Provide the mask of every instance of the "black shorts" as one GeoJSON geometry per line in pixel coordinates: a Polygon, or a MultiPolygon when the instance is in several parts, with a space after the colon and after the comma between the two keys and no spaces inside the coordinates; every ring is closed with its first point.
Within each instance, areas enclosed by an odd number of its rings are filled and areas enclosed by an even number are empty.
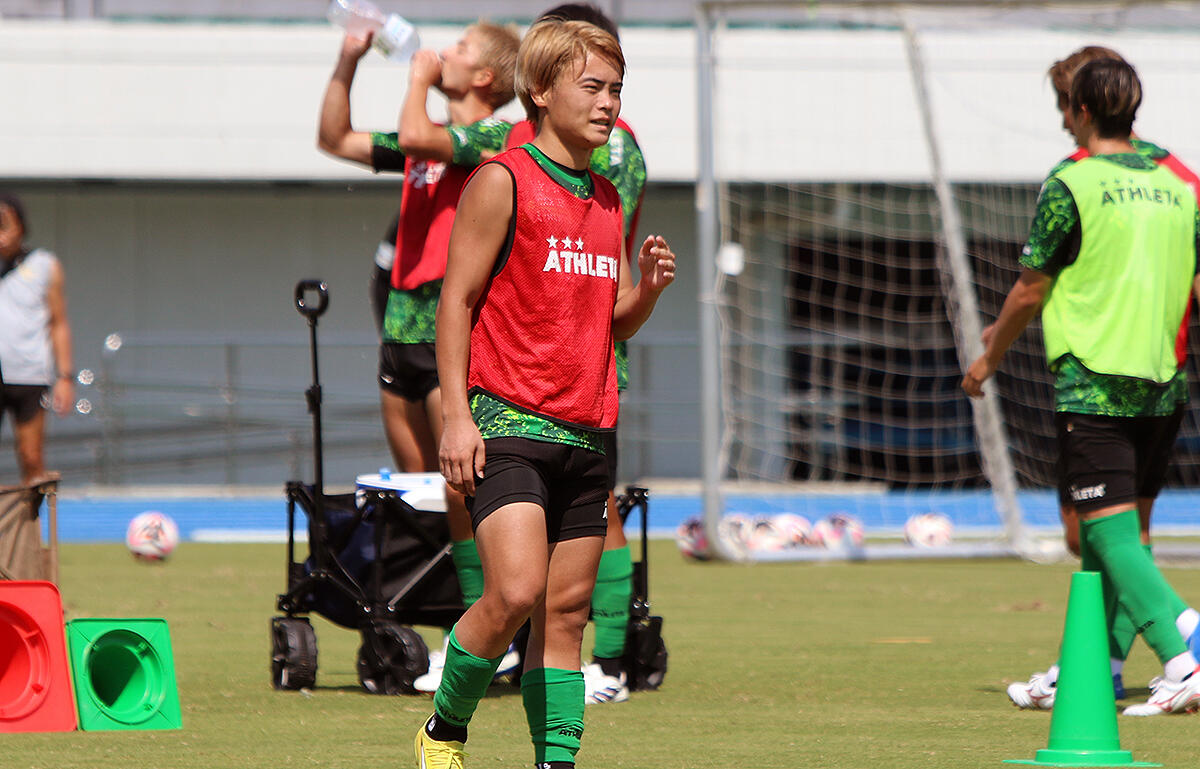
{"type": "Polygon", "coordinates": [[[380,388],[409,401],[420,402],[439,386],[434,342],[428,343],[385,343],[380,346],[379,367],[379,382],[380,388]]]}
{"type": "Polygon", "coordinates": [[[1172,415],[1148,417],[1116,417],[1060,412],[1055,417],[1058,446],[1058,469],[1060,502],[1072,504],[1078,512],[1084,513],[1124,503],[1135,504],[1138,498],[1155,498],[1162,489],[1185,407],[1181,406],[1172,415]]]}
{"type": "Polygon", "coordinates": [[[483,478],[477,480],[475,496],[465,499],[476,529],[487,516],[506,505],[518,502],[532,502],[542,507],[546,516],[547,541],[551,543],[589,536],[604,536],[607,529],[607,469],[604,456],[582,448],[561,444],[516,437],[485,439],[486,459],[483,478]]]}
{"type": "Polygon", "coordinates": [[[616,487],[616,480],[618,469],[618,449],[617,432],[615,430],[603,433],[603,437],[606,463],[608,473],[607,490],[612,492],[616,487]]]}
{"type": "Polygon", "coordinates": [[[0,420],[6,413],[11,415],[15,423],[23,424],[34,418],[38,413],[46,408],[45,397],[49,390],[47,385],[3,384],[0,388],[0,420]]]}

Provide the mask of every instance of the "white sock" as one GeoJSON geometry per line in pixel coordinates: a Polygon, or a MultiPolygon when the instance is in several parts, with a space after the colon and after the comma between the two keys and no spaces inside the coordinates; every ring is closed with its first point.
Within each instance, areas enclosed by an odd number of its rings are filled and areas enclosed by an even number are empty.
{"type": "Polygon", "coordinates": [[[1044,675],[1044,679],[1049,686],[1053,686],[1056,685],[1057,679],[1059,677],[1060,669],[1059,665],[1055,662],[1044,675]]]}
{"type": "Polygon", "coordinates": [[[1191,638],[1200,623],[1200,612],[1193,608],[1189,608],[1182,612],[1176,620],[1176,625],[1181,635],[1186,641],[1191,638]]]}
{"type": "Polygon", "coordinates": [[[1110,664],[1111,672],[1114,677],[1122,674],[1124,660],[1117,658],[1110,658],[1110,664]]]}
{"type": "Polygon", "coordinates": [[[1167,661],[1164,667],[1165,677],[1176,684],[1181,681],[1195,670],[1197,666],[1197,661],[1190,651],[1186,651],[1167,661]]]}

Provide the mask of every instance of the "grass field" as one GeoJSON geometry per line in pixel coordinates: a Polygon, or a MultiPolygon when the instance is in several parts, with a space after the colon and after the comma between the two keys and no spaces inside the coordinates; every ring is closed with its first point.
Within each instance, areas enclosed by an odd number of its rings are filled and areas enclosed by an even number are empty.
{"type": "MultiPolygon", "coordinates": [[[[1047,744],[1050,715],[1015,710],[1004,696],[1004,685],[1050,663],[1062,628],[1071,568],[1004,561],[741,565],[684,563],[668,540],[651,543],[651,591],[656,613],[663,614],[671,667],[661,691],[635,694],[627,704],[589,707],[580,767],[667,769],[826,767],[830,769],[998,767],[1005,758],[1028,759],[1047,744]]],[[[0,735],[0,765],[6,769],[233,769],[410,767],[412,735],[431,707],[427,698],[372,696],[360,689],[354,672],[358,635],[315,618],[320,651],[317,686],[310,692],[276,692],[270,687],[268,626],[284,577],[283,546],[185,544],[165,566],[134,563],[121,545],[69,545],[62,547],[62,591],[68,617],[163,617],[169,621],[184,717],[183,730],[0,735]]],[[[477,713],[468,747],[468,768],[529,766],[533,763],[518,692],[495,686],[477,713]]],[[[1192,768],[1200,751],[1200,716],[1120,720],[1122,746],[1138,760],[1192,768]]],[[[1143,699],[1157,665],[1140,643],[1125,671],[1131,699],[1143,699]]],[[[1169,567],[1168,576],[1185,597],[1200,595],[1200,571],[1169,567]]]]}

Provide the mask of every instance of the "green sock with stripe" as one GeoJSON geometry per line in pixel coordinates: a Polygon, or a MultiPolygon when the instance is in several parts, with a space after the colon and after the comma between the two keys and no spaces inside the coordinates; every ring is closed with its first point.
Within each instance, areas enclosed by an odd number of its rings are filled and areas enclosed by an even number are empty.
{"type": "Polygon", "coordinates": [[[579,749],[584,728],[584,706],[585,685],[581,671],[544,668],[526,671],[521,678],[521,692],[537,764],[557,762],[567,762],[574,764],[575,756],[579,749]]]}
{"type": "Polygon", "coordinates": [[[623,655],[629,621],[633,569],[630,549],[628,545],[621,548],[603,551],[600,561],[596,583],[592,596],[591,606],[595,632],[593,654],[594,658],[615,659],[623,655]]]}
{"type": "Polygon", "coordinates": [[[1117,599],[1129,614],[1134,624],[1163,664],[1188,650],[1179,633],[1172,615],[1171,588],[1141,544],[1137,512],[1131,509],[1111,516],[1081,521],[1081,536],[1101,564],[1101,573],[1110,579],[1117,599]]]}

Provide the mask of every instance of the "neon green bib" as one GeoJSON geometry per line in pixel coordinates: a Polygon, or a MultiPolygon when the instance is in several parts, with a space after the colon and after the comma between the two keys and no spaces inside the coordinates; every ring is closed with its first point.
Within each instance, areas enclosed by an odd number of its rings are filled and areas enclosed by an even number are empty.
{"type": "Polygon", "coordinates": [[[1175,342],[1187,304],[1195,271],[1195,197],[1189,188],[1166,168],[1130,169],[1101,156],[1084,159],[1056,174],[1069,189],[1079,211],[1082,236],[1078,259],[1058,274],[1042,312],[1047,359],[1050,365],[1069,352],[1095,373],[1134,377],[1161,383],[1168,382],[1177,370],[1175,342]]]}

